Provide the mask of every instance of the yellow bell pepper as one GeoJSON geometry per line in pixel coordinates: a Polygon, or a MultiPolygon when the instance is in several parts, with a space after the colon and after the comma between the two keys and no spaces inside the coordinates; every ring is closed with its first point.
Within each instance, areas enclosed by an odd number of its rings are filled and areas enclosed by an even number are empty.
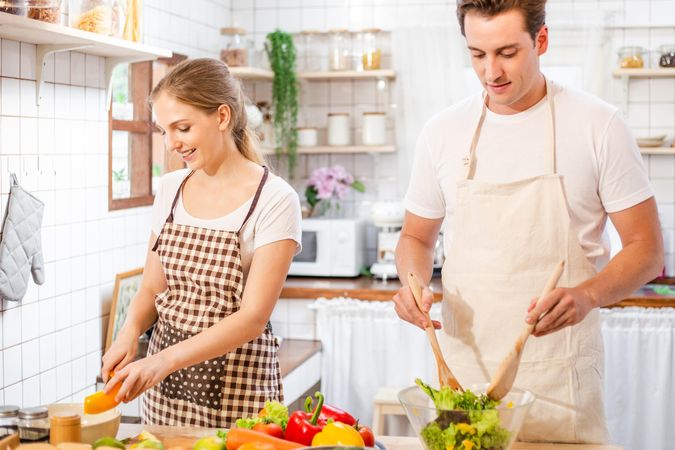
{"type": "Polygon", "coordinates": [[[328,424],[317,434],[312,438],[312,446],[325,445],[339,445],[364,446],[364,442],[358,431],[353,427],[340,422],[333,422],[328,424]]]}
{"type": "Polygon", "coordinates": [[[476,433],[476,429],[472,426],[468,424],[464,423],[460,423],[456,424],[457,429],[467,434],[473,435],[476,433]]]}

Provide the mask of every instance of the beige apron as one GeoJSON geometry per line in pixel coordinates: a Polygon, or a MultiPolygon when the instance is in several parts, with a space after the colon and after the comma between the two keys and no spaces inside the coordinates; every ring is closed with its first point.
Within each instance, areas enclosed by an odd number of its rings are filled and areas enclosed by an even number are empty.
{"type": "MultiPolygon", "coordinates": [[[[464,386],[488,382],[498,365],[508,353],[525,325],[524,319],[531,299],[538,296],[558,261],[565,259],[565,269],[558,286],[573,287],[595,275],[596,270],[586,257],[571,226],[562,178],[556,171],[554,87],[547,81],[547,96],[551,114],[550,149],[541,149],[548,155],[545,175],[503,184],[491,183],[473,180],[476,162],[475,153],[486,111],[485,103],[471,146],[466,178],[458,183],[455,214],[455,229],[442,273],[444,294],[443,311],[444,333],[439,333],[444,354],[450,367],[464,386]]],[[[602,443],[608,439],[604,417],[602,393],[603,351],[598,309],[593,309],[581,323],[549,335],[528,340],[514,386],[533,391],[537,398],[519,436],[521,440],[540,441],[602,443]]]]}

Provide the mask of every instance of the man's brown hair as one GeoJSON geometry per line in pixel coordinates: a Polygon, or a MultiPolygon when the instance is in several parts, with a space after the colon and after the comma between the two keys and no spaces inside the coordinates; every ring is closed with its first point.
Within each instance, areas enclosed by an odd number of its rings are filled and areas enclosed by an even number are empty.
{"type": "Polygon", "coordinates": [[[457,13],[462,35],[465,35],[464,19],[467,13],[474,12],[485,17],[492,17],[505,12],[515,9],[520,11],[524,14],[526,30],[534,41],[538,32],[545,22],[545,10],[546,0],[458,0],[457,13]]]}

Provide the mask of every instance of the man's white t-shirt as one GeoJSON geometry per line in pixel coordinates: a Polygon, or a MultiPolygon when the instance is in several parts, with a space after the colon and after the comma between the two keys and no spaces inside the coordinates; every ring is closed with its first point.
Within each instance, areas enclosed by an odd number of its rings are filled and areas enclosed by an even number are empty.
{"type": "MultiPolygon", "coordinates": [[[[553,84],[555,108],[557,173],[562,176],[572,226],[589,260],[600,270],[609,259],[609,247],[602,237],[608,213],[624,210],[654,196],[646,171],[635,140],[615,107],[583,92],[553,84]]],[[[451,234],[457,182],[465,177],[466,169],[462,160],[469,154],[471,141],[479,119],[483,102],[482,95],[475,95],[446,109],[427,122],[418,140],[410,183],[404,202],[406,209],[416,215],[429,219],[446,218],[445,230],[451,234]]],[[[505,183],[550,173],[548,152],[552,151],[550,132],[551,115],[548,102],[545,98],[529,109],[515,115],[498,115],[488,109],[476,151],[476,169],[474,179],[496,183],[505,183]]],[[[449,250],[446,238],[446,255],[449,250]]]]}
{"type": "MultiPolygon", "coordinates": [[[[240,249],[245,282],[247,278],[254,251],[263,246],[280,240],[291,239],[296,242],[296,255],[301,249],[301,210],[298,195],[288,183],[280,177],[270,174],[261,192],[257,205],[240,233],[240,249]]],[[[174,213],[174,223],[217,230],[237,231],[243,222],[253,201],[253,196],[238,208],[225,216],[213,219],[202,219],[191,216],[184,207],[181,192],[174,213]]],[[[161,178],[156,192],[152,213],[152,230],[155,235],[159,234],[170,212],[171,204],[182,181],[190,172],[189,168],[168,173],[161,178]]],[[[228,194],[224,191],[223,196],[228,194]]]]}

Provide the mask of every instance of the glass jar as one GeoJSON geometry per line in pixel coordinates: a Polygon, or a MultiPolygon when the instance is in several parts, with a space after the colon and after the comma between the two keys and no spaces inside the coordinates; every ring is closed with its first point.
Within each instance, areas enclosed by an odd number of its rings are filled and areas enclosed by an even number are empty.
{"type": "Polygon", "coordinates": [[[67,414],[65,415],[53,415],[50,419],[50,436],[49,440],[50,444],[55,445],[66,442],[71,443],[77,443],[81,442],[81,417],[77,414],[67,414]]]}
{"type": "Polygon", "coordinates": [[[0,407],[0,436],[15,434],[18,432],[18,417],[19,407],[14,405],[5,405],[0,407]]]}
{"type": "Polygon", "coordinates": [[[30,0],[27,15],[29,18],[55,24],[60,23],[61,7],[61,0],[30,0]]]}
{"type": "Polygon", "coordinates": [[[2,12],[20,16],[27,16],[28,11],[29,7],[29,0],[0,0],[0,12],[2,12]]]}
{"type": "Polygon", "coordinates": [[[80,30],[106,35],[110,35],[113,31],[112,26],[113,4],[112,0],[69,0],[69,25],[80,30]]]}
{"type": "Polygon", "coordinates": [[[350,144],[349,115],[348,113],[328,113],[328,146],[346,146],[350,144]]]}
{"type": "Polygon", "coordinates": [[[344,30],[333,30],[329,31],[329,70],[334,71],[344,71],[352,69],[350,59],[352,51],[351,38],[351,34],[348,30],[344,30]]]}
{"type": "Polygon", "coordinates": [[[671,68],[675,67],[675,45],[663,45],[659,47],[660,58],[659,61],[659,66],[665,68],[671,68]]]}
{"type": "Polygon", "coordinates": [[[134,42],[142,42],[141,18],[142,6],[142,0],[113,0],[112,11],[112,15],[111,36],[120,38],[134,42]]]}
{"type": "Polygon", "coordinates": [[[326,71],[327,67],[325,55],[325,34],[319,31],[311,30],[306,30],[296,34],[297,50],[297,71],[315,72],[326,71]]]}
{"type": "Polygon", "coordinates": [[[377,70],[381,68],[382,48],[382,30],[376,28],[363,30],[361,33],[361,50],[359,55],[361,60],[360,64],[364,70],[377,70]]]}
{"type": "Polygon", "coordinates": [[[50,428],[49,429],[48,409],[45,407],[35,407],[29,408],[20,409],[18,415],[19,420],[18,425],[19,437],[22,442],[33,442],[48,441],[50,428]]]}
{"type": "Polygon", "coordinates": [[[242,28],[237,28],[230,27],[221,29],[221,35],[224,36],[220,55],[220,59],[226,64],[231,67],[244,66],[248,66],[248,46],[245,38],[246,30],[242,28]]]}
{"type": "Polygon", "coordinates": [[[626,46],[620,48],[618,52],[619,56],[619,64],[621,68],[644,68],[647,51],[645,48],[638,46],[626,46]]]}

